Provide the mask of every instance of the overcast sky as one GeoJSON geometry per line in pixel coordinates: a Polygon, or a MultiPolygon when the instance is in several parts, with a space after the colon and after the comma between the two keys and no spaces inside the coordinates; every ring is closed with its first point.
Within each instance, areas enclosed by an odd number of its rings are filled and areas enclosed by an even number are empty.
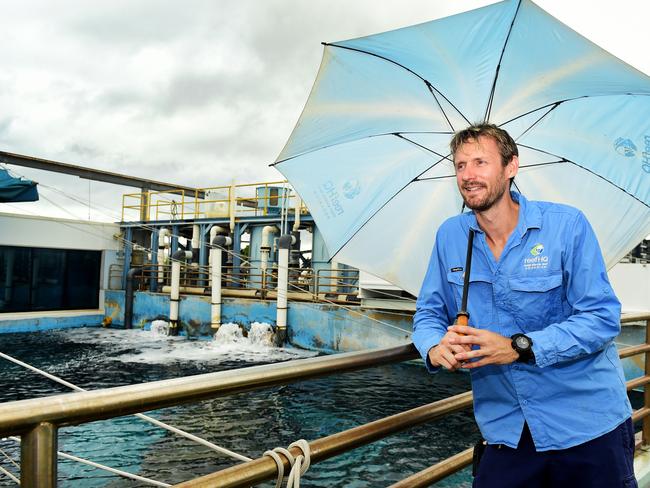
{"type": "MultiPolygon", "coordinates": [[[[288,137],[302,109],[319,66],[322,53],[320,42],[348,39],[438,18],[494,2],[481,0],[406,0],[402,2],[371,0],[204,0],[183,2],[167,0],[57,0],[23,0],[19,2],[3,2],[0,83],[0,150],[7,151],[195,187],[216,186],[282,178],[270,167],[288,137]]],[[[650,28],[650,2],[643,0],[538,0],[539,5],[582,34],[646,73],[650,73],[650,28]]],[[[122,193],[136,190],[13,166],[12,172],[39,180],[42,203],[0,205],[0,211],[37,213],[97,220],[118,220],[122,193]]]]}

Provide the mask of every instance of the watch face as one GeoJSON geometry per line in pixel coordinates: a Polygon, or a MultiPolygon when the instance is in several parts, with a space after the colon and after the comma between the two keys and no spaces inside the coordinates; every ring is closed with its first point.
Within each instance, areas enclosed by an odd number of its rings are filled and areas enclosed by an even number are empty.
{"type": "Polygon", "coordinates": [[[516,346],[521,349],[528,349],[530,346],[530,342],[528,338],[524,336],[518,336],[515,340],[516,346]]]}

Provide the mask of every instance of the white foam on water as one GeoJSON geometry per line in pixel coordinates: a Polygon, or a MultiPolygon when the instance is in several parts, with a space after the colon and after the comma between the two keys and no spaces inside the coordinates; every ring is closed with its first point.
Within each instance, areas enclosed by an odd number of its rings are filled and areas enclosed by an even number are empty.
{"type": "Polygon", "coordinates": [[[232,323],[226,323],[221,325],[214,335],[214,343],[221,345],[240,344],[248,342],[247,338],[244,337],[242,328],[238,324],[232,323]]]}
{"type": "Polygon", "coordinates": [[[162,364],[181,362],[200,362],[204,363],[215,362],[271,362],[312,357],[318,353],[290,347],[281,348],[269,346],[267,341],[268,331],[273,329],[269,324],[259,324],[253,327],[247,338],[238,324],[223,324],[219,331],[224,337],[224,341],[210,340],[189,340],[183,336],[167,336],[140,329],[129,329],[84,328],[59,330],[54,333],[65,336],[66,341],[89,344],[101,344],[112,351],[111,360],[127,363],[162,364]]]}
{"type": "Polygon", "coordinates": [[[266,323],[252,322],[250,330],[248,334],[248,338],[251,344],[256,344],[268,347],[274,347],[274,338],[273,329],[270,324],[266,323]]]}
{"type": "Polygon", "coordinates": [[[150,333],[155,336],[169,336],[169,332],[170,324],[163,320],[153,320],[150,326],[150,333]]]}

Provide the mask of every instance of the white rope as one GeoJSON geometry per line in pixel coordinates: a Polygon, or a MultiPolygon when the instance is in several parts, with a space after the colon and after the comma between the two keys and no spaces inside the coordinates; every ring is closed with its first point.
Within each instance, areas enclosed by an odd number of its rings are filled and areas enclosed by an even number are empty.
{"type": "Polygon", "coordinates": [[[277,447],[272,450],[268,450],[264,452],[264,456],[270,456],[275,462],[277,467],[278,475],[275,488],[280,488],[284,478],[284,464],[279,454],[284,455],[290,464],[291,469],[287,478],[287,483],[286,488],[300,488],[300,477],[307,471],[310,466],[310,459],[311,453],[309,444],[305,439],[301,439],[289,445],[289,449],[293,447],[298,447],[303,453],[294,458],[289,450],[281,447],[277,447]]]}
{"type": "Polygon", "coordinates": [[[18,463],[8,454],[4,451],[5,450],[0,449],[0,453],[11,463],[17,468],[20,469],[20,467],[18,463]]]}
{"type": "MultiPolygon", "coordinates": [[[[135,416],[150,423],[174,433],[221,453],[241,461],[250,461],[252,459],[224,448],[192,434],[167,424],[154,418],[138,412],[135,416]]],[[[68,387],[76,391],[82,392],[88,391],[56,376],[39,369],[33,366],[23,362],[4,353],[0,352],[0,357],[39,374],[58,383],[68,387]]]]}
{"type": "MultiPolygon", "coordinates": [[[[57,455],[62,458],[74,461],[118,475],[127,478],[139,481],[153,486],[164,487],[171,487],[172,485],[147,478],[124,471],[104,465],[82,458],[59,451],[57,451],[57,455]]],[[[10,439],[14,440],[20,443],[20,438],[11,436],[10,439]]]]}
{"type": "Polygon", "coordinates": [[[0,466],[0,472],[8,477],[13,481],[19,485],[20,485],[20,480],[14,475],[10,472],[4,468],[0,466]]]}

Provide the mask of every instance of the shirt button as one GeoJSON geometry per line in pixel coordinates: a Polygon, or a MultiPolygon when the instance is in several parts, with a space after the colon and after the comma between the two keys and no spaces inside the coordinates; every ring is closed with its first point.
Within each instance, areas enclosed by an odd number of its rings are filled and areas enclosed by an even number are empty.
{"type": "Polygon", "coordinates": [[[527,400],[523,400],[522,403],[523,405],[527,405],[528,404],[527,400]]]}
{"type": "Polygon", "coordinates": [[[512,369],[517,370],[519,369],[519,365],[515,364],[513,364],[512,369]]]}

